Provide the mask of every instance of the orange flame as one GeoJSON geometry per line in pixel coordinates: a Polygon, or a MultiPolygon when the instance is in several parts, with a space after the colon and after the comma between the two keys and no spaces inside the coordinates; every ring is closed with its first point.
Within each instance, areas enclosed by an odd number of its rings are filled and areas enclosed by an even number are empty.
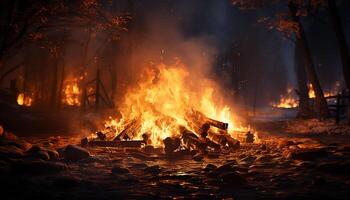
{"type": "Polygon", "coordinates": [[[140,127],[132,139],[142,139],[142,134],[146,133],[150,134],[150,139],[153,146],[162,146],[165,138],[171,136],[179,136],[179,126],[183,126],[190,130],[195,130],[189,123],[188,113],[191,109],[199,111],[208,117],[224,122],[229,123],[228,131],[231,135],[235,130],[247,130],[247,128],[238,125],[232,114],[230,107],[215,99],[220,99],[216,86],[206,80],[198,80],[198,90],[192,85],[194,80],[183,64],[179,63],[169,66],[162,64],[157,65],[155,69],[147,68],[137,86],[128,90],[125,97],[124,102],[120,105],[120,110],[122,117],[119,121],[110,117],[105,123],[105,127],[112,127],[114,136],[120,133],[132,121],[136,119],[140,120],[140,127]]]}
{"type": "Polygon", "coordinates": [[[33,100],[30,96],[23,94],[25,93],[20,93],[19,95],[18,93],[17,100],[17,104],[23,106],[30,107],[32,104],[33,100]]]}
{"type": "MultiPolygon", "coordinates": [[[[337,95],[340,91],[340,83],[338,80],[331,89],[332,90],[324,91],[324,97],[328,97],[337,95]]],[[[308,95],[309,93],[309,98],[314,98],[316,97],[314,89],[312,84],[310,84],[312,83],[308,84],[309,91],[308,95]]]]}
{"type": "Polygon", "coordinates": [[[298,102],[297,98],[293,95],[293,90],[292,88],[288,88],[287,90],[287,94],[286,96],[282,95],[281,94],[280,99],[278,103],[274,103],[270,104],[274,107],[279,108],[296,108],[298,106],[298,102]]]}
{"type": "Polygon", "coordinates": [[[62,102],[64,105],[73,106],[80,106],[81,102],[81,97],[82,91],[80,87],[79,86],[79,81],[83,79],[84,78],[80,77],[78,78],[74,78],[66,80],[64,85],[63,90],[62,102]]]}

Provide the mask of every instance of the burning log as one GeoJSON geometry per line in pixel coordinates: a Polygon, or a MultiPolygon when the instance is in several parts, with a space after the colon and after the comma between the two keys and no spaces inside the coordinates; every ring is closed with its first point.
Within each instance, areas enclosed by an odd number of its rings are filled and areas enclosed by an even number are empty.
{"type": "Polygon", "coordinates": [[[106,134],[105,134],[100,131],[99,130],[96,134],[98,139],[101,140],[105,140],[106,138],[106,134]]]}
{"type": "Polygon", "coordinates": [[[198,149],[202,150],[205,149],[205,145],[203,145],[203,143],[196,134],[189,130],[184,127],[180,127],[180,133],[182,134],[181,138],[188,149],[198,149]]]}
{"type": "Polygon", "coordinates": [[[227,130],[228,128],[228,123],[221,122],[210,118],[206,118],[206,122],[210,125],[220,129],[223,130],[227,130]]]}
{"type": "Polygon", "coordinates": [[[240,146],[240,142],[237,140],[228,135],[227,132],[221,131],[223,132],[217,133],[213,132],[209,132],[208,136],[215,142],[221,145],[222,146],[227,146],[231,149],[238,149],[240,146]]]}
{"type": "Polygon", "coordinates": [[[137,118],[133,120],[128,124],[127,124],[123,131],[118,134],[113,140],[114,141],[128,140],[132,139],[139,130],[141,125],[141,121],[140,118],[137,118]]]}
{"type": "Polygon", "coordinates": [[[254,139],[254,134],[252,134],[249,130],[246,135],[246,143],[254,143],[255,137],[254,139]]]}
{"type": "Polygon", "coordinates": [[[181,143],[180,139],[175,137],[168,137],[163,140],[163,142],[165,147],[164,149],[166,154],[172,154],[175,150],[179,148],[181,143]]]}
{"type": "Polygon", "coordinates": [[[131,140],[129,141],[91,141],[88,143],[90,146],[105,147],[112,147],[129,148],[141,148],[142,144],[144,143],[143,140],[131,140]]]}
{"type": "Polygon", "coordinates": [[[198,111],[193,110],[187,113],[188,118],[193,122],[191,124],[195,126],[196,127],[198,127],[199,124],[203,124],[204,123],[222,130],[227,130],[228,128],[228,123],[226,123],[216,120],[206,117],[204,114],[198,111]]]}

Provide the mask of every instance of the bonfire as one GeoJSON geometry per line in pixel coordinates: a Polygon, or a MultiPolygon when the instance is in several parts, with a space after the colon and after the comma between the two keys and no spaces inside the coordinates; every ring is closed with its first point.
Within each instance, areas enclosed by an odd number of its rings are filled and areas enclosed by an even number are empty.
{"type": "Polygon", "coordinates": [[[146,68],[137,85],[128,90],[123,101],[120,105],[119,109],[122,115],[120,119],[109,117],[104,123],[104,129],[96,134],[89,138],[90,142],[89,144],[103,146],[121,146],[129,144],[138,145],[144,144],[157,148],[165,148],[166,153],[171,153],[184,148],[188,150],[198,149],[205,151],[209,149],[218,150],[222,148],[237,148],[239,145],[238,137],[241,133],[250,137],[249,128],[241,125],[237,119],[232,113],[232,110],[225,102],[219,91],[219,87],[211,81],[207,79],[198,80],[194,82],[190,72],[183,64],[179,62],[173,65],[160,64],[154,67],[146,68]]]}

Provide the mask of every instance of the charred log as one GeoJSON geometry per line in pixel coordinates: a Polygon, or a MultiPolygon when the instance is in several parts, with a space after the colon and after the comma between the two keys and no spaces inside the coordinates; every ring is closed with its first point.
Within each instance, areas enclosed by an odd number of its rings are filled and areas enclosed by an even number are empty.
{"type": "Polygon", "coordinates": [[[164,149],[166,154],[172,154],[175,150],[179,148],[181,143],[180,139],[175,137],[168,137],[163,140],[163,142],[165,147],[164,149]]]}
{"type": "Polygon", "coordinates": [[[111,147],[128,148],[141,148],[141,147],[144,142],[141,140],[131,140],[129,141],[91,141],[88,143],[90,146],[105,147],[111,147]]]}

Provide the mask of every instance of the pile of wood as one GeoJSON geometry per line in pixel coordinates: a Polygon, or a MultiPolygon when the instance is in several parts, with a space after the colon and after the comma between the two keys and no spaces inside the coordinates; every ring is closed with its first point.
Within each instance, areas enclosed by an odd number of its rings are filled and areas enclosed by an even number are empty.
{"type": "MultiPolygon", "coordinates": [[[[240,148],[240,142],[229,135],[227,131],[228,127],[228,124],[217,120],[206,117],[205,115],[197,111],[190,110],[186,115],[190,129],[188,127],[180,126],[178,132],[177,136],[168,137],[163,140],[165,154],[169,156],[175,156],[179,154],[192,154],[199,153],[204,154],[216,152],[219,153],[223,150],[230,151],[240,148]]],[[[107,140],[106,133],[98,132],[96,134],[96,138],[89,141],[86,137],[82,141],[82,145],[85,146],[111,147],[132,148],[140,148],[143,146],[149,146],[153,143],[150,139],[151,133],[144,133],[142,136],[143,140],[134,140],[133,138],[140,132],[141,122],[141,117],[132,120],[126,123],[123,130],[113,138],[107,140]]],[[[251,137],[251,133],[247,133],[247,137],[251,137]]],[[[252,142],[254,141],[248,140],[252,142]]]]}

